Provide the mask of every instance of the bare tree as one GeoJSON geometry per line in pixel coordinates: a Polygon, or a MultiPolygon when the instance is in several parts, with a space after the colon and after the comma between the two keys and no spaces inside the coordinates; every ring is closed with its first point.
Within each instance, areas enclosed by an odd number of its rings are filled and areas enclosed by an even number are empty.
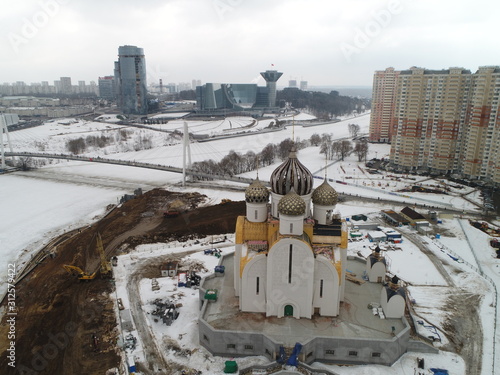
{"type": "Polygon", "coordinates": [[[350,124],[352,123],[348,124],[348,128],[350,135],[350,136],[354,138],[358,136],[360,130],[360,126],[357,124],[350,124]]]}
{"type": "Polygon", "coordinates": [[[330,142],[323,141],[320,146],[320,154],[325,154],[326,159],[328,160],[332,160],[333,158],[333,152],[332,143],[330,142]]]}
{"type": "Polygon", "coordinates": [[[281,160],[285,160],[288,156],[293,145],[294,145],[294,141],[290,138],[288,138],[284,140],[278,145],[278,156],[281,160]]]}
{"type": "Polygon", "coordinates": [[[321,140],[322,142],[326,142],[331,143],[332,141],[332,135],[327,133],[323,133],[321,136],[321,140]]]}
{"type": "Polygon", "coordinates": [[[332,149],[333,153],[339,156],[342,161],[343,161],[348,154],[352,151],[352,146],[351,142],[347,140],[342,140],[344,141],[337,141],[332,143],[332,149]]]}
{"type": "Polygon", "coordinates": [[[350,137],[353,137],[353,126],[354,124],[349,123],[348,125],[348,129],[350,137]]]}
{"type": "Polygon", "coordinates": [[[33,159],[29,157],[21,157],[17,163],[18,167],[22,169],[20,170],[27,171],[33,169],[34,166],[33,159]]]}
{"type": "Polygon", "coordinates": [[[354,124],[353,129],[353,137],[357,137],[359,135],[360,127],[358,124],[354,124]]]}
{"type": "Polygon", "coordinates": [[[312,146],[319,146],[321,143],[321,138],[319,134],[315,133],[316,134],[311,135],[310,140],[310,142],[312,146]]]}
{"type": "Polygon", "coordinates": [[[215,160],[209,159],[211,160],[200,161],[202,162],[196,162],[192,164],[191,169],[198,172],[202,173],[211,174],[216,174],[214,175],[222,174],[220,170],[219,164],[214,161],[215,160]]]}
{"type": "Polygon", "coordinates": [[[321,135],[320,152],[321,154],[325,154],[326,159],[328,160],[332,160],[334,155],[333,145],[332,140],[332,135],[330,134],[324,133],[321,135]]]}
{"type": "Polygon", "coordinates": [[[74,139],[67,141],[67,144],[66,144],[68,151],[76,155],[81,153],[85,151],[86,147],[85,141],[81,136],[80,138],[74,139]]]}
{"type": "Polygon", "coordinates": [[[224,174],[228,174],[232,176],[233,175],[241,173],[244,171],[244,158],[238,153],[232,150],[219,162],[219,165],[224,174]]]}
{"type": "Polygon", "coordinates": [[[244,161],[245,167],[244,166],[245,172],[249,171],[254,170],[258,167],[257,162],[257,156],[254,151],[251,151],[251,150],[247,152],[244,157],[244,161]]]}
{"type": "Polygon", "coordinates": [[[358,161],[360,162],[364,160],[366,161],[366,159],[368,151],[368,142],[364,141],[360,141],[355,143],[354,152],[358,157],[358,161]]]}
{"type": "Polygon", "coordinates": [[[275,144],[269,143],[269,144],[265,146],[263,150],[261,151],[259,160],[261,161],[263,166],[271,165],[275,161],[276,155],[276,150],[277,148],[275,144]]]}

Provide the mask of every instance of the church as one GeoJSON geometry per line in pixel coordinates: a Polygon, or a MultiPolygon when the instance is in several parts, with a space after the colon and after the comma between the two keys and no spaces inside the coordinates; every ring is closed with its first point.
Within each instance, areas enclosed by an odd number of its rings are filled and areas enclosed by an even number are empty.
{"type": "Polygon", "coordinates": [[[244,312],[256,312],[265,313],[267,317],[290,317],[311,319],[314,315],[334,317],[340,313],[340,303],[344,300],[348,237],[346,224],[341,219],[339,214],[334,213],[338,195],[334,188],[326,180],[313,191],[313,175],[298,159],[294,146],[289,154],[288,159],[274,170],[270,179],[270,191],[257,179],[245,190],[246,215],[238,217],[236,224],[234,266],[234,284],[235,294],[239,299],[239,309],[244,312]]]}

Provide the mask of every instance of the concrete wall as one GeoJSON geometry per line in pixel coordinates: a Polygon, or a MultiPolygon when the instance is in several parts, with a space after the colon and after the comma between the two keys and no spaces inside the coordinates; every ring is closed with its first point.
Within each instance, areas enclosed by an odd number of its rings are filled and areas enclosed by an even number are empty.
{"type": "Polygon", "coordinates": [[[338,373],[334,372],[324,369],[316,369],[302,363],[298,364],[297,370],[283,370],[284,366],[281,365],[276,362],[274,362],[267,365],[256,365],[240,369],[239,371],[239,375],[253,375],[255,369],[256,373],[282,375],[299,375],[303,374],[316,375],[338,375],[338,373]]]}
{"type": "Polygon", "coordinates": [[[403,354],[407,351],[408,343],[410,336],[410,327],[404,319],[405,328],[399,334],[392,339],[379,339],[345,338],[317,337],[304,344],[300,355],[299,360],[309,364],[315,361],[327,363],[358,364],[371,364],[392,365],[403,354]]]}
{"type": "Polygon", "coordinates": [[[424,353],[438,354],[439,350],[429,344],[422,342],[423,341],[410,340],[408,344],[408,348],[407,351],[417,352],[424,353]]]}
{"type": "Polygon", "coordinates": [[[201,345],[214,355],[228,357],[233,357],[256,356],[262,355],[272,360],[276,359],[277,354],[279,350],[279,344],[264,334],[252,332],[240,331],[216,330],[212,327],[202,318],[205,313],[208,302],[203,305],[200,315],[199,324],[199,340],[201,345]]]}
{"type": "MultiPolygon", "coordinates": [[[[391,339],[372,339],[329,337],[316,337],[303,344],[303,348],[299,356],[299,361],[309,364],[316,361],[326,363],[353,364],[377,364],[390,366],[410,349],[414,351],[433,352],[433,348],[424,343],[412,342],[410,347],[410,328],[407,322],[403,317],[405,328],[398,335],[391,339]]],[[[229,357],[240,357],[254,355],[262,355],[274,361],[281,345],[262,333],[236,331],[214,330],[203,318],[199,318],[199,334],[200,344],[214,355],[229,357]]],[[[205,314],[206,304],[202,307],[201,316],[205,314]]]]}

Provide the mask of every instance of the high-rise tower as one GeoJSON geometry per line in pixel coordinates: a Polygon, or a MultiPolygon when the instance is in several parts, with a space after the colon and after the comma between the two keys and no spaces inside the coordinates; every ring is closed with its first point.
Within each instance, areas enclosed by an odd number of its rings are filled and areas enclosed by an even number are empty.
{"type": "Polygon", "coordinates": [[[127,46],[120,46],[118,51],[119,57],[118,62],[115,62],[115,79],[118,91],[118,103],[123,113],[128,114],[147,114],[147,100],[146,77],[146,69],[145,58],[143,49],[135,46],[127,46]]]}
{"type": "Polygon", "coordinates": [[[276,70],[267,70],[264,72],[260,73],[262,77],[266,80],[268,91],[268,106],[271,107],[276,107],[276,83],[283,73],[276,70]]]}
{"type": "Polygon", "coordinates": [[[383,71],[376,71],[374,75],[373,82],[372,105],[370,119],[370,142],[390,143],[397,127],[395,129],[395,108],[398,77],[401,72],[391,67],[383,71]]]}

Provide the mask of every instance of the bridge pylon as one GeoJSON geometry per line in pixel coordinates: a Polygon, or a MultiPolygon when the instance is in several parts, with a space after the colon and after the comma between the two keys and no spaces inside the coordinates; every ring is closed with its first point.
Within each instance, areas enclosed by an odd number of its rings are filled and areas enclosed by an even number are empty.
{"type": "Polygon", "coordinates": [[[186,121],[184,121],[184,125],[183,129],[184,133],[183,138],[183,178],[182,185],[184,188],[186,181],[186,170],[191,167],[191,158],[190,141],[189,136],[188,125],[186,121]]]}
{"type": "Polygon", "coordinates": [[[9,114],[0,114],[0,142],[1,164],[1,169],[6,170],[5,155],[5,150],[3,138],[3,135],[5,132],[10,152],[13,153],[12,142],[11,144],[10,136],[8,130],[8,124],[14,124],[18,122],[18,116],[9,114]]]}

